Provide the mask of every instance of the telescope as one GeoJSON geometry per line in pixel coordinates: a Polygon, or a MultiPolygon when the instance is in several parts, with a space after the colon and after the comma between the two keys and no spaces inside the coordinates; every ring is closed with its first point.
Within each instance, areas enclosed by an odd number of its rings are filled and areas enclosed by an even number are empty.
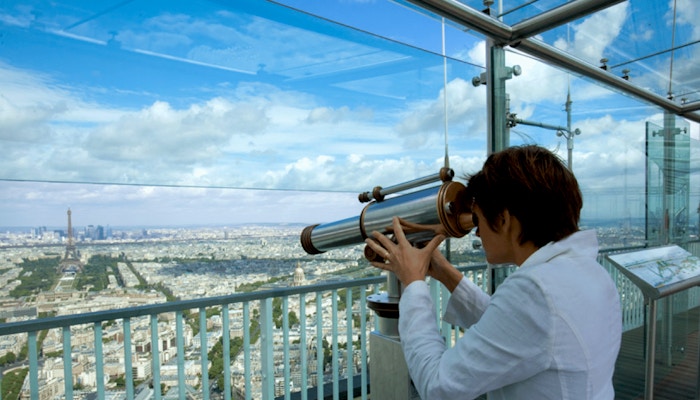
{"type": "MultiPolygon", "coordinates": [[[[402,219],[402,228],[407,239],[413,246],[421,247],[439,233],[449,237],[463,237],[474,227],[471,212],[472,197],[464,184],[452,181],[455,172],[448,168],[441,168],[440,173],[386,188],[377,185],[373,190],[359,194],[358,198],[361,203],[368,203],[358,216],[328,223],[307,226],[301,233],[301,245],[308,254],[319,254],[332,249],[363,243],[375,230],[393,238],[393,217],[397,216],[402,219]],[[422,189],[418,188],[439,182],[442,183],[422,189]]],[[[372,382],[394,382],[373,389],[373,396],[384,399],[399,399],[414,398],[408,391],[410,379],[405,361],[402,356],[398,330],[399,302],[402,290],[401,283],[393,272],[387,275],[387,291],[367,296],[367,306],[377,314],[377,329],[370,334],[370,378],[372,382]]],[[[378,254],[369,246],[364,247],[364,257],[371,261],[386,261],[378,254]]]]}
{"type": "MultiPolygon", "coordinates": [[[[311,225],[304,228],[301,234],[301,245],[308,254],[319,254],[336,248],[364,243],[374,230],[387,235],[392,233],[392,220],[395,215],[411,225],[403,228],[407,241],[419,246],[427,242],[437,234],[458,238],[467,234],[473,227],[471,216],[471,200],[464,185],[458,182],[452,181],[455,172],[449,168],[442,168],[438,174],[429,176],[386,188],[377,186],[370,192],[359,193],[358,198],[361,203],[369,202],[359,215],[330,223],[311,225]],[[389,195],[427,185],[441,180],[441,185],[434,186],[387,198],[389,195]]],[[[379,261],[383,259],[367,246],[365,250],[365,257],[371,261],[379,261]]]]}
{"type": "MultiPolygon", "coordinates": [[[[363,243],[375,230],[393,238],[393,217],[397,216],[402,219],[402,229],[407,239],[413,246],[421,247],[439,233],[449,237],[463,237],[474,227],[471,212],[472,197],[464,184],[452,181],[454,171],[445,167],[437,174],[386,188],[379,186],[370,191],[359,194],[358,198],[361,203],[368,203],[359,215],[330,223],[311,225],[303,229],[300,240],[303,248],[308,254],[319,254],[332,249],[363,243]],[[442,183],[422,189],[417,188],[438,182],[442,183]]],[[[387,277],[387,291],[367,296],[367,306],[377,314],[377,329],[370,334],[370,378],[372,382],[394,382],[373,388],[373,396],[384,399],[399,399],[414,398],[409,391],[410,377],[402,353],[398,329],[399,307],[402,285],[394,273],[388,272],[387,277]]],[[[364,257],[371,261],[385,261],[383,257],[375,252],[370,246],[364,246],[364,257]]]]}

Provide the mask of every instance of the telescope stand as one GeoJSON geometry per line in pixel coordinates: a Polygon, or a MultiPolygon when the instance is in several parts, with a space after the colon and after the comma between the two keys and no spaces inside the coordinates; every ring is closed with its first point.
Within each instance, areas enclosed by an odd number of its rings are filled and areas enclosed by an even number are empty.
{"type": "Polygon", "coordinates": [[[420,400],[420,397],[410,377],[401,346],[398,329],[399,305],[401,286],[394,273],[389,272],[387,278],[388,291],[384,293],[374,294],[367,297],[369,308],[376,312],[378,319],[377,329],[371,332],[369,340],[370,344],[370,377],[371,395],[372,399],[393,400],[420,400]]]}

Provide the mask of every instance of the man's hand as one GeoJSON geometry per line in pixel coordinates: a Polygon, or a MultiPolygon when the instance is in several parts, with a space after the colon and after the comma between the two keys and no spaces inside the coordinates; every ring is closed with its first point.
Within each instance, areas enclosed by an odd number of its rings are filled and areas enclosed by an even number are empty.
{"type": "Polygon", "coordinates": [[[423,248],[416,248],[406,239],[401,221],[398,217],[394,217],[392,226],[396,243],[384,235],[378,232],[372,232],[373,239],[369,238],[365,240],[366,244],[374,251],[385,259],[385,262],[371,262],[372,265],[381,269],[393,272],[402,283],[406,286],[417,280],[424,280],[428,273],[428,269],[433,257],[433,253],[445,238],[442,234],[435,235],[423,248]]]}

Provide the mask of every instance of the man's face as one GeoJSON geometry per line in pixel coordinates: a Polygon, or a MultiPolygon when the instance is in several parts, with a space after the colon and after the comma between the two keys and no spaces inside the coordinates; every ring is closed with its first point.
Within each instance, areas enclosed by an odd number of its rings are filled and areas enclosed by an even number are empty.
{"type": "Polygon", "coordinates": [[[477,204],[472,205],[472,216],[473,222],[476,228],[476,236],[481,238],[482,243],[487,261],[492,264],[498,264],[513,263],[513,258],[512,244],[510,241],[507,234],[500,223],[500,218],[498,221],[498,230],[492,229],[477,204]]]}

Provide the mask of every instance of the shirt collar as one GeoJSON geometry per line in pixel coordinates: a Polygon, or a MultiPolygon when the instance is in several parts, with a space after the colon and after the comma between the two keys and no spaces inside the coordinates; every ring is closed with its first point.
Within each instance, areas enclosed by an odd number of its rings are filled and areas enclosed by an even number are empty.
{"type": "Polygon", "coordinates": [[[551,242],[539,249],[527,258],[520,267],[525,267],[545,263],[558,256],[565,254],[571,257],[579,256],[589,258],[596,258],[598,251],[598,243],[595,230],[591,230],[577,231],[565,238],[555,242],[551,242]]]}

